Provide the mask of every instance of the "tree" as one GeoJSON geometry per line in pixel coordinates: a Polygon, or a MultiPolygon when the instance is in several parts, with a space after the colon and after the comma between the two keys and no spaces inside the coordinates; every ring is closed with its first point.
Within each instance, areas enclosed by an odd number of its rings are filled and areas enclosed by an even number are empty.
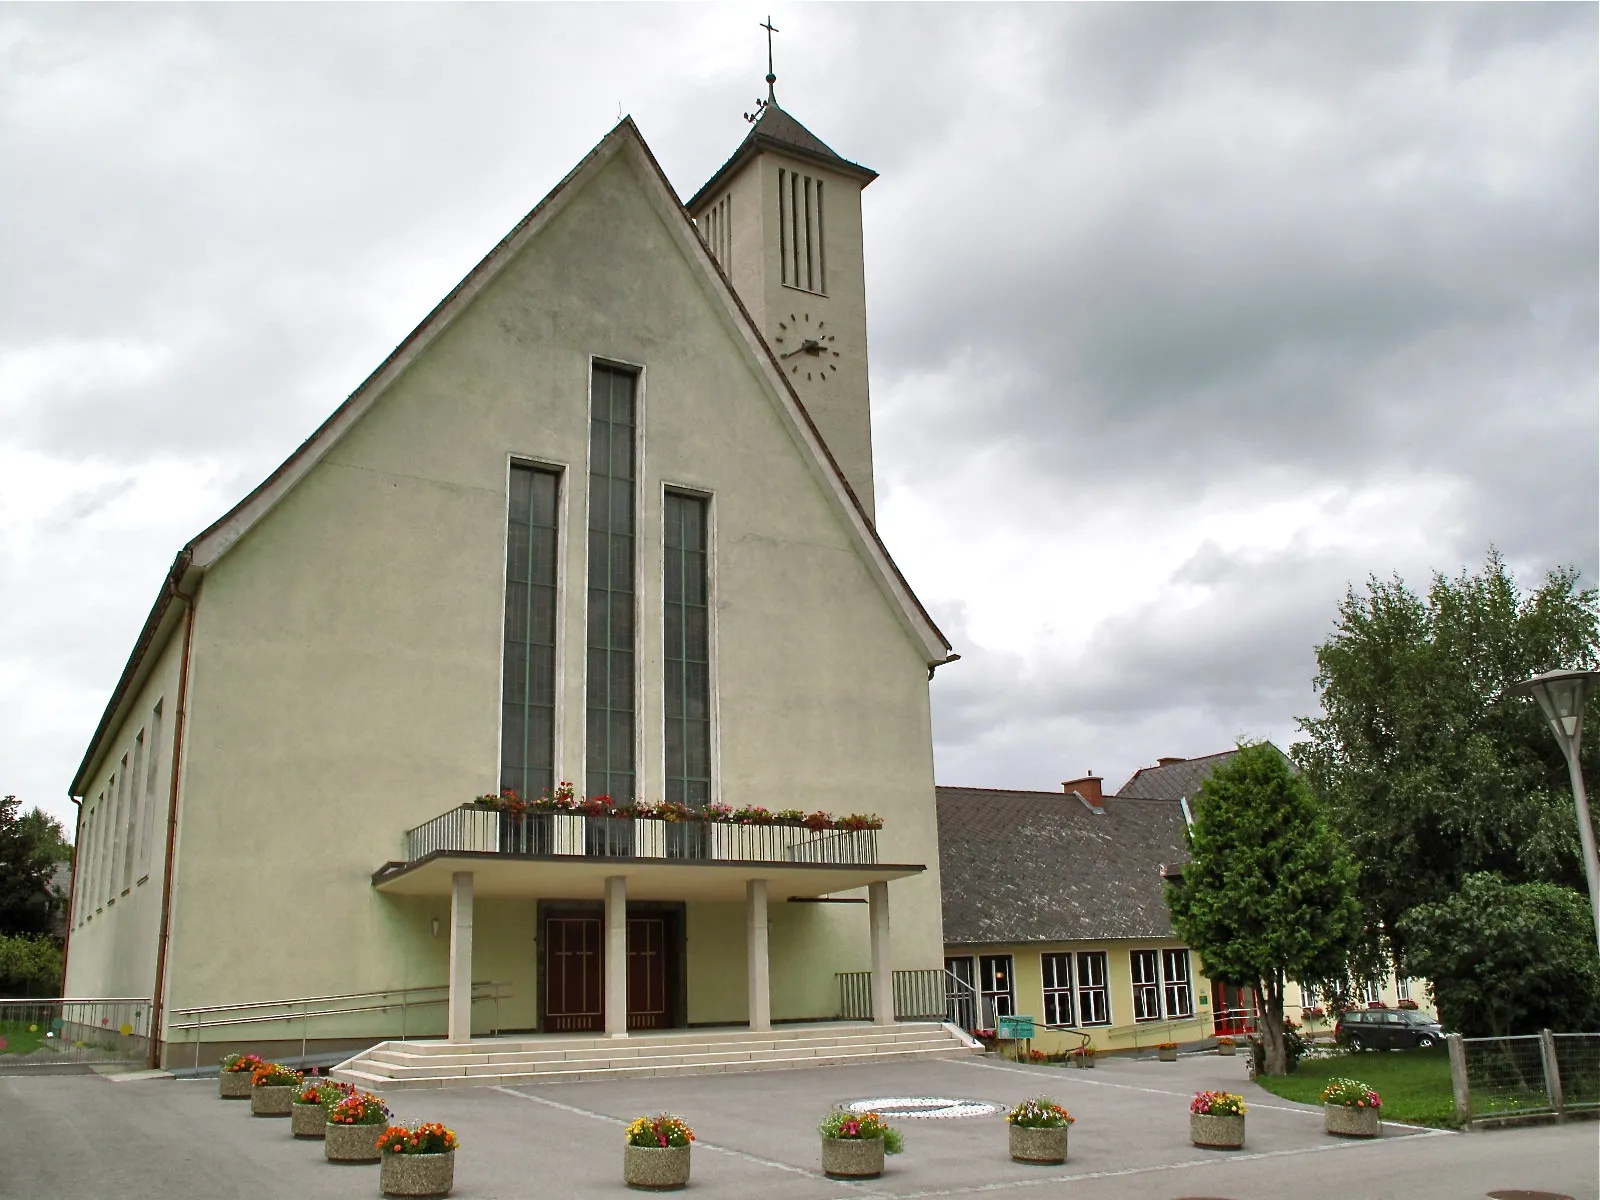
{"type": "Polygon", "coordinates": [[[64,842],[59,824],[36,808],[25,815],[18,815],[19,802],[16,796],[0,797],[0,934],[46,934],[50,932],[56,901],[50,886],[50,878],[60,860],[58,842],[64,842]]]}
{"type": "Polygon", "coordinates": [[[22,935],[12,936],[0,935],[0,995],[15,997],[58,996],[62,993],[63,954],[54,939],[22,935]]]}
{"type": "MultiPolygon", "coordinates": [[[[1347,591],[1332,636],[1316,649],[1322,715],[1298,720],[1308,739],[1293,748],[1295,760],[1326,804],[1358,863],[1367,930],[1356,970],[1373,975],[1389,957],[1415,974],[1401,918],[1409,909],[1452,897],[1470,873],[1493,870],[1511,882],[1542,881],[1583,887],[1573,804],[1563,755],[1532,700],[1507,694],[1511,683],[1555,667],[1593,666],[1600,657],[1595,591],[1579,589],[1576,570],[1556,569],[1530,594],[1523,595],[1499,554],[1491,551],[1481,574],[1435,577],[1425,598],[1414,594],[1398,577],[1389,583],[1370,578],[1365,594],[1347,591]]],[[[1600,778],[1600,736],[1585,746],[1585,773],[1600,778]]],[[[1600,731],[1599,696],[1588,711],[1588,728],[1600,731]]]]}
{"type": "Polygon", "coordinates": [[[1458,892],[1439,902],[1417,906],[1401,918],[1400,927],[1408,940],[1410,966],[1429,979],[1443,1024],[1468,1036],[1503,1036],[1534,1033],[1543,1028],[1562,1030],[1592,1029],[1600,1019],[1600,957],[1595,946],[1591,914],[1583,897],[1567,887],[1545,883],[1511,884],[1491,872],[1468,874],[1458,892]]]}
{"type": "Polygon", "coordinates": [[[1343,973],[1351,946],[1359,935],[1362,913],[1355,891],[1357,869],[1307,783],[1276,748],[1267,743],[1242,744],[1239,753],[1208,776],[1192,806],[1194,821],[1189,831],[1190,859],[1179,881],[1168,885],[1167,897],[1177,931],[1203,959],[1209,974],[1232,982],[1254,984],[1260,1001],[1267,1074],[1285,1074],[1289,1068],[1283,1016],[1284,980],[1323,978],[1343,973]]]}

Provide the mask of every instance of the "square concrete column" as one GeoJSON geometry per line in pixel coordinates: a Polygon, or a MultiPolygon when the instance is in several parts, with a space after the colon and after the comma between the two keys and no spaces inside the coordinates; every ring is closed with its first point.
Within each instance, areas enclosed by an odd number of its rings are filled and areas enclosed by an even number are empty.
{"type": "Polygon", "coordinates": [[[473,933],[474,877],[472,872],[454,872],[452,877],[448,991],[448,1041],[453,1042],[469,1042],[471,1037],[473,977],[473,933]]]}
{"type": "Polygon", "coordinates": [[[887,881],[869,883],[868,888],[869,914],[871,941],[871,978],[874,1023],[881,1025],[894,1024],[894,1004],[887,881]]]}
{"type": "Polygon", "coordinates": [[[765,1031],[771,1028],[770,1005],[770,983],[768,937],[768,885],[765,879],[747,880],[747,987],[749,1027],[753,1030],[765,1031]]]}
{"type": "Polygon", "coordinates": [[[606,1035],[613,1037],[627,1037],[627,1007],[628,1001],[626,879],[622,875],[605,878],[604,943],[604,1021],[606,1035]]]}

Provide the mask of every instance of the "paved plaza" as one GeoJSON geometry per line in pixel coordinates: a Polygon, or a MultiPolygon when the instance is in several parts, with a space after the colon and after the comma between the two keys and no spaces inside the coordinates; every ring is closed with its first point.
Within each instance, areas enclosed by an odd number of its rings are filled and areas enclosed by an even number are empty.
{"type": "MultiPolygon", "coordinates": [[[[1244,1081],[1243,1062],[1200,1055],[1177,1063],[1110,1060],[1087,1072],[978,1059],[679,1078],[396,1093],[391,1102],[401,1121],[443,1120],[463,1138],[455,1195],[465,1200],[631,1196],[620,1180],[621,1124],[635,1115],[667,1109],[684,1117],[698,1134],[690,1193],[711,1200],[844,1200],[860,1196],[1115,1200],[1176,1200],[1191,1197],[1261,1200],[1332,1195],[1352,1200],[1474,1200],[1498,1189],[1534,1189],[1600,1200],[1600,1140],[1594,1123],[1463,1134],[1391,1126],[1377,1142],[1345,1141],[1324,1135],[1320,1110],[1280,1100],[1244,1081]],[[1077,1117],[1064,1167],[1028,1167],[1009,1161],[1001,1116],[898,1120],[907,1148],[879,1181],[848,1185],[821,1176],[815,1122],[834,1103],[870,1097],[950,1097],[1006,1105],[1043,1092],[1059,1100],[1077,1117]],[[1202,1087],[1242,1091],[1249,1104],[1247,1147],[1238,1153],[1200,1151],[1187,1141],[1187,1099],[1202,1087]]],[[[372,1197],[378,1194],[376,1167],[327,1164],[320,1143],[292,1140],[287,1121],[251,1118],[246,1104],[218,1101],[215,1079],[114,1082],[95,1076],[0,1076],[0,1196],[32,1200],[149,1200],[372,1197]]]]}

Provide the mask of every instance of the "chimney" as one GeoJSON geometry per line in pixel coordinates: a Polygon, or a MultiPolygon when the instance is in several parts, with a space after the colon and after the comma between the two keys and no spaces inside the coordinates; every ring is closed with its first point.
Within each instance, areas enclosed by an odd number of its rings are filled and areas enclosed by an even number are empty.
{"type": "Polygon", "coordinates": [[[1062,783],[1064,792],[1068,793],[1077,792],[1093,808],[1103,808],[1102,778],[1091,773],[1082,777],[1062,783]]]}
{"type": "Polygon", "coordinates": [[[1158,757],[1157,764],[1158,767],[1164,767],[1185,762],[1188,760],[1182,757],[1158,757]]]}

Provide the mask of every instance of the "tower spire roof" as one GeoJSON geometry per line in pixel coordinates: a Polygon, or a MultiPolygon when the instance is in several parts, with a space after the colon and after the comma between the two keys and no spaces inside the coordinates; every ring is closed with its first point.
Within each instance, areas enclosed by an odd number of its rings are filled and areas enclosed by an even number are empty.
{"type": "Polygon", "coordinates": [[[774,96],[762,103],[747,136],[733,154],[687,202],[686,206],[692,210],[742,165],[748,159],[765,149],[770,149],[809,161],[860,180],[863,188],[877,177],[877,172],[840,156],[778,104],[774,96]]]}

